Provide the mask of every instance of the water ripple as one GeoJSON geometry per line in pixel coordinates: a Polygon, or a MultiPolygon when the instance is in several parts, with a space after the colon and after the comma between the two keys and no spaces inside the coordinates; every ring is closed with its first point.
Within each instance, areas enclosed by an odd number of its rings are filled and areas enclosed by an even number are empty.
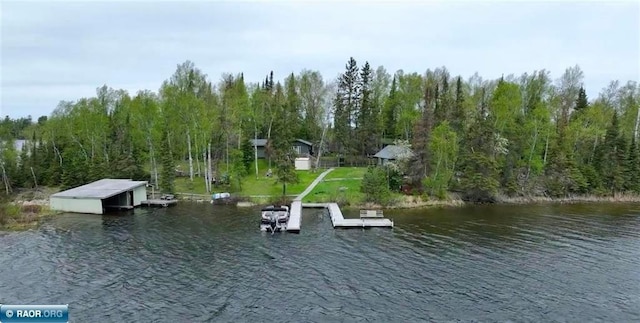
{"type": "Polygon", "coordinates": [[[483,321],[531,322],[552,321],[640,321],[640,210],[634,205],[586,205],[470,208],[418,211],[390,211],[397,227],[392,230],[333,230],[325,211],[305,211],[301,234],[264,234],[257,230],[257,210],[186,203],[170,209],[139,209],[132,215],[118,216],[63,215],[49,221],[35,231],[0,233],[0,303],[70,303],[72,322],[165,321],[192,322],[249,321],[317,322],[338,321],[358,322],[483,321]]]}

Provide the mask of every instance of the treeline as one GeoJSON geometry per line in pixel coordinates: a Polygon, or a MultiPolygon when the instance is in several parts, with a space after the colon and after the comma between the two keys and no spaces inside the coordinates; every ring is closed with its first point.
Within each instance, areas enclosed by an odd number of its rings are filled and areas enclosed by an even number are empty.
{"type": "Polygon", "coordinates": [[[544,70],[517,76],[511,75],[495,80],[484,80],[477,74],[467,79],[451,75],[444,67],[422,73],[388,72],[381,66],[374,70],[367,61],[360,66],[352,57],[336,81],[327,82],[319,72],[306,70],[286,77],[283,83],[275,82],[273,72],[267,74],[264,80],[254,83],[245,81],[243,74],[226,74],[215,84],[189,60],[178,66],[176,72],[156,92],[140,91],[134,95],[104,86],[98,89],[95,97],[60,103],[51,115],[27,124],[7,119],[0,125],[4,148],[2,152],[2,174],[6,193],[12,188],[45,185],[71,187],[104,177],[122,177],[148,180],[165,191],[173,191],[174,169],[178,161],[188,161],[190,181],[204,180],[210,190],[211,179],[225,174],[240,184],[243,177],[258,171],[249,139],[268,138],[267,152],[275,164],[276,176],[284,184],[296,181],[291,146],[296,137],[315,143],[317,155],[335,154],[350,158],[365,158],[374,154],[385,144],[398,140],[408,141],[413,154],[391,165],[401,178],[401,182],[386,180],[394,190],[403,184],[418,192],[441,198],[453,191],[472,201],[492,201],[499,193],[511,196],[542,195],[557,197],[579,194],[613,194],[621,192],[640,192],[640,165],[637,141],[639,120],[640,88],[634,81],[624,84],[614,81],[594,99],[587,98],[583,83],[583,73],[578,66],[570,67],[556,81],[544,70]],[[22,137],[29,140],[22,151],[15,151],[9,140],[22,137]]]}

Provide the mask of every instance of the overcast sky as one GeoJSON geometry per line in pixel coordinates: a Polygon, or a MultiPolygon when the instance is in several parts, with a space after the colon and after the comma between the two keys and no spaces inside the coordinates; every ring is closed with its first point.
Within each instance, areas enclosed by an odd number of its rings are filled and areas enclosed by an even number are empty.
{"type": "Polygon", "coordinates": [[[0,114],[13,117],[49,115],[60,100],[74,100],[95,95],[96,88],[104,84],[117,89],[122,88],[133,94],[142,89],[157,91],[163,81],[171,76],[179,63],[190,60],[216,83],[224,72],[244,72],[246,81],[260,81],[272,69],[277,79],[306,68],[320,71],[326,79],[331,79],[344,70],[345,63],[351,55],[361,64],[367,59],[374,68],[382,64],[390,73],[399,70],[423,73],[429,68],[446,66],[452,74],[467,78],[477,71],[484,79],[546,69],[557,79],[567,67],[577,64],[584,70],[587,93],[592,98],[612,80],[638,81],[640,77],[640,6],[638,1],[616,2],[430,2],[404,1],[399,3],[360,1],[347,3],[334,1],[302,2],[267,1],[249,2],[145,2],[124,1],[102,2],[20,2],[2,1],[0,5],[1,17],[1,99],[0,114]]]}

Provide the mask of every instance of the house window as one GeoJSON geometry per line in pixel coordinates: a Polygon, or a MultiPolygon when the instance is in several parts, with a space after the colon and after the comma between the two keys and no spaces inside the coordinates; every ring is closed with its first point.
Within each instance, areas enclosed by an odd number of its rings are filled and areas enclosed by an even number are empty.
{"type": "Polygon", "coordinates": [[[295,145],[294,144],[293,149],[296,153],[296,154],[300,155],[301,153],[301,146],[297,145],[295,145]]]}

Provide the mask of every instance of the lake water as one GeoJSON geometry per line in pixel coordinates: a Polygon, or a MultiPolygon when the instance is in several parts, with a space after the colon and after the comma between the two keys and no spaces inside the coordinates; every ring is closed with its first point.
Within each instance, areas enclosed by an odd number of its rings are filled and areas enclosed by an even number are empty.
{"type": "MultiPolygon", "coordinates": [[[[0,304],[70,304],[70,322],[250,322],[270,321],[291,322],[379,321],[388,322],[446,321],[583,322],[599,321],[624,322],[640,320],[640,206],[604,204],[521,206],[496,206],[432,210],[386,211],[385,215],[395,220],[395,229],[335,230],[322,210],[304,210],[301,234],[266,234],[258,231],[258,209],[239,209],[232,207],[185,203],[169,209],[136,209],[134,213],[125,216],[61,215],[28,232],[0,233],[0,304]]],[[[358,210],[344,212],[346,216],[357,216],[358,210]]]]}

